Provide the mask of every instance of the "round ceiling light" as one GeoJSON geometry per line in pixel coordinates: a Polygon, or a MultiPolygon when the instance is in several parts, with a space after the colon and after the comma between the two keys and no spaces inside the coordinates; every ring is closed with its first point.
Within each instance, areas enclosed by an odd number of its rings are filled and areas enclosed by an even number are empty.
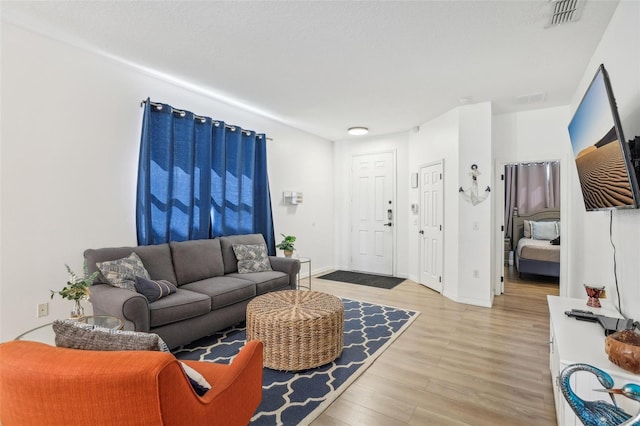
{"type": "Polygon", "coordinates": [[[352,127],[348,129],[348,134],[355,136],[360,136],[365,135],[369,132],[368,128],[364,127],[352,127]]]}

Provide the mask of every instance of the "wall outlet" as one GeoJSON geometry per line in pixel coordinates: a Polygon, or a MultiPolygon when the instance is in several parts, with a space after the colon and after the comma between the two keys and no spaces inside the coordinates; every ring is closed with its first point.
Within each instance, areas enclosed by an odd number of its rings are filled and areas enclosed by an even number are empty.
{"type": "Polygon", "coordinates": [[[48,302],[44,302],[46,303],[38,304],[38,317],[43,317],[49,315],[48,302]]]}

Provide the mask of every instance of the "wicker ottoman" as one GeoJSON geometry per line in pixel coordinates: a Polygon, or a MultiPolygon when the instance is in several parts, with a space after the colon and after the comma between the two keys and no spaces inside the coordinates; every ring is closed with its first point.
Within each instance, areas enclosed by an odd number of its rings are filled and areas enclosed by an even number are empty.
{"type": "Polygon", "coordinates": [[[313,291],[286,290],[266,294],[256,297],[248,304],[246,317],[247,331],[247,340],[255,339],[262,341],[264,348],[264,366],[276,370],[297,371],[317,367],[331,362],[341,354],[343,347],[344,309],[342,301],[336,297],[325,293],[313,291]]]}

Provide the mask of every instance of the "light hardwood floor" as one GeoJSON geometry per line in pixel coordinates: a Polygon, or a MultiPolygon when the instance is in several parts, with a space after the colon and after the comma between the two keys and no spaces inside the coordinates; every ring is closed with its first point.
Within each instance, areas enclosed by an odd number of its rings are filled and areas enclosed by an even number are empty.
{"type": "Polygon", "coordinates": [[[391,290],[387,290],[312,278],[312,288],[339,296],[420,311],[420,316],[332,405],[313,422],[311,426],[380,425],[556,425],[548,355],[549,324],[546,294],[558,294],[558,284],[548,282],[536,283],[519,279],[511,273],[505,284],[505,294],[495,298],[493,309],[458,304],[417,283],[406,281],[391,290]]]}

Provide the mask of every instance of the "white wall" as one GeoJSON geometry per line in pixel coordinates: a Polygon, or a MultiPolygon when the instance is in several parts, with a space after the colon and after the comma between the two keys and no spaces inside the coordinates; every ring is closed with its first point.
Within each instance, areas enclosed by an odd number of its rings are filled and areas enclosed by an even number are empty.
{"type": "MultiPolygon", "coordinates": [[[[601,63],[608,71],[618,108],[626,140],[640,135],[640,25],[640,1],[624,0],[619,4],[603,37],[583,75],[572,100],[570,110],[572,115],[601,63]]],[[[585,212],[578,179],[574,168],[569,177],[569,183],[575,196],[571,199],[572,207],[572,217],[577,225],[569,241],[569,254],[572,261],[572,278],[569,283],[569,297],[585,297],[583,283],[607,286],[607,296],[615,302],[614,251],[610,241],[609,230],[610,212],[585,212]]],[[[640,319],[640,210],[613,212],[613,242],[616,247],[617,272],[623,313],[635,319],[640,319]]]]}
{"type": "Polygon", "coordinates": [[[337,269],[350,269],[351,242],[350,238],[351,172],[352,156],[385,152],[393,152],[396,160],[396,201],[394,226],[396,245],[396,250],[394,254],[394,275],[400,277],[408,277],[409,260],[408,243],[408,213],[410,209],[409,197],[410,177],[407,166],[408,148],[408,133],[400,133],[390,135],[360,138],[334,142],[334,181],[335,229],[334,264],[337,269]]]}
{"type": "MultiPolygon", "coordinates": [[[[493,256],[491,240],[493,225],[491,213],[493,196],[491,193],[488,199],[475,206],[458,196],[456,191],[457,200],[459,207],[458,234],[459,246],[458,301],[490,308],[493,295],[491,281],[492,275],[491,260],[493,256]]],[[[491,104],[487,102],[459,107],[459,155],[458,186],[466,189],[471,186],[472,180],[470,174],[472,165],[476,164],[481,174],[477,178],[479,195],[483,194],[487,186],[491,186],[493,172],[492,161],[492,123],[491,104]]]]}
{"type": "MultiPolygon", "coordinates": [[[[554,160],[561,160],[561,220],[564,225],[562,229],[560,295],[586,299],[583,283],[607,286],[609,299],[616,300],[614,269],[613,248],[609,239],[610,212],[586,212],[584,206],[570,143],[567,126],[585,91],[594,76],[599,64],[603,63],[609,72],[625,135],[627,140],[640,134],[640,28],[637,24],[640,20],[640,3],[633,1],[621,1],[599,45],[576,88],[571,105],[567,106],[495,116],[493,121],[495,161],[497,165],[512,162],[554,160]]],[[[640,269],[640,210],[613,212],[613,241],[616,246],[617,272],[624,314],[636,319],[640,317],[640,269]]],[[[496,204],[495,209],[496,221],[502,213],[496,204]]]]}
{"type": "MultiPolygon", "coordinates": [[[[575,234],[575,228],[579,228],[581,222],[571,214],[573,205],[570,201],[573,189],[568,187],[568,177],[571,169],[575,169],[567,127],[570,117],[568,107],[562,106],[517,113],[496,115],[493,119],[494,163],[501,174],[504,170],[504,164],[521,162],[560,161],[560,197],[562,232],[561,239],[568,242],[570,234],[575,234]]],[[[568,244],[561,244],[561,257],[560,294],[566,296],[568,289],[569,273],[571,269],[571,262],[577,258],[568,256],[568,244]]],[[[503,224],[504,197],[499,192],[504,190],[504,182],[500,180],[500,175],[497,170],[494,180],[496,191],[494,202],[494,219],[496,224],[503,224]]],[[[497,254],[502,248],[501,243],[497,237],[493,252],[497,254]]],[[[499,279],[499,272],[503,267],[499,261],[493,264],[497,269],[495,279],[499,279]]]]}
{"type": "Polygon", "coordinates": [[[8,340],[28,329],[68,315],[72,303],[57,297],[51,301],[49,316],[37,319],[37,304],[49,301],[49,289],[62,289],[67,279],[64,263],[81,272],[83,250],[93,247],[136,245],[135,202],[137,163],[142,113],[139,102],[147,97],[263,133],[274,139],[268,146],[268,169],[273,200],[275,231],[298,236],[297,247],[301,255],[312,257],[314,269],[323,270],[333,265],[333,163],[331,143],[273,121],[228,105],[202,94],[151,76],[130,66],[2,22],[2,56],[1,169],[0,341],[8,340]],[[304,203],[296,207],[283,207],[281,200],[283,190],[304,191],[304,203]]]}
{"type": "MultiPolygon", "coordinates": [[[[462,199],[457,191],[459,187],[467,188],[471,185],[470,166],[475,163],[481,172],[479,179],[479,194],[483,193],[485,188],[492,185],[492,149],[491,104],[487,102],[457,108],[437,118],[419,126],[419,132],[410,132],[409,145],[409,172],[417,172],[421,166],[435,161],[444,160],[444,209],[443,238],[444,246],[443,295],[455,301],[489,307],[492,299],[491,284],[491,230],[492,226],[491,207],[491,196],[485,202],[473,206],[462,199]]],[[[409,232],[410,276],[415,280],[419,279],[419,255],[420,251],[419,222],[410,214],[409,232]]],[[[410,203],[419,203],[419,189],[410,189],[410,203]]]]}
{"type": "MultiPolygon", "coordinates": [[[[453,110],[419,126],[418,132],[409,132],[409,172],[417,173],[421,166],[437,161],[443,160],[444,176],[444,193],[443,197],[444,209],[443,237],[444,239],[443,295],[454,300],[458,298],[459,273],[458,269],[459,257],[458,193],[459,181],[458,175],[459,165],[459,115],[457,110],[453,110]]],[[[415,216],[408,212],[410,218],[408,234],[409,252],[410,256],[409,265],[410,277],[417,281],[419,276],[419,255],[420,251],[419,222],[414,221],[415,216]]],[[[419,203],[419,189],[410,189],[409,198],[409,203],[419,203]]]]}

